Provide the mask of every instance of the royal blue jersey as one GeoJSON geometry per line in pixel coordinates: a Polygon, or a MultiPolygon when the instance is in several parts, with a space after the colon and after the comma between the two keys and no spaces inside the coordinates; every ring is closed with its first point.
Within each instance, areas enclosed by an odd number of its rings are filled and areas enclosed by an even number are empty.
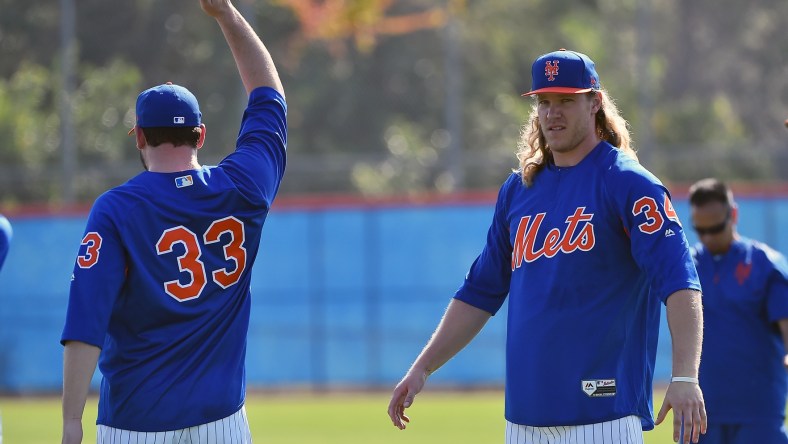
{"type": "Polygon", "coordinates": [[[728,251],[721,255],[712,255],[699,243],[693,247],[693,254],[703,288],[704,340],[699,376],[706,403],[709,424],[756,423],[766,421],[783,421],[788,393],[788,381],[782,359],[786,354],[777,320],[788,318],[788,265],[782,255],[762,243],[742,237],[734,241],[728,251]]]}
{"type": "Polygon", "coordinates": [[[632,415],[640,416],[644,431],[653,428],[652,407],[652,382],[659,328],[660,305],[677,290],[700,288],[683,230],[671,204],[667,189],[635,160],[603,141],[574,167],[547,166],[536,177],[532,186],[524,187],[519,172],[511,175],[500,190],[485,248],[473,264],[455,298],[494,314],[509,295],[506,364],[505,416],[510,422],[532,426],[580,425],[601,422],[632,415]]]}
{"type": "Polygon", "coordinates": [[[252,90],[241,126],[236,149],[216,166],[173,173],[144,172],[100,196],[93,205],[75,264],[62,342],[75,340],[102,347],[98,366],[102,374],[97,424],[135,431],[163,431],[189,427],[225,418],[240,409],[245,399],[245,352],[250,309],[250,276],[260,241],[262,227],[284,174],[286,159],[286,105],[283,96],[269,87],[252,90]]]}
{"type": "Polygon", "coordinates": [[[7,256],[10,247],[10,243],[13,233],[11,225],[7,218],[0,214],[0,269],[2,269],[2,266],[7,256]]]}

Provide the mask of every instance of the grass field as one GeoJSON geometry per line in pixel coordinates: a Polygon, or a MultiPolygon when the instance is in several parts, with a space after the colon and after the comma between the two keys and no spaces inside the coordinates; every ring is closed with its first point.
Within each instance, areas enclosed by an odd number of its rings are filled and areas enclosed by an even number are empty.
{"type": "MultiPolygon", "coordinates": [[[[458,444],[503,443],[504,424],[503,415],[503,394],[499,392],[426,392],[421,393],[408,411],[412,422],[406,430],[400,431],[392,426],[386,413],[389,397],[389,393],[331,393],[322,395],[304,394],[256,394],[248,396],[247,411],[255,443],[378,444],[405,443],[409,444],[446,443],[458,444]]],[[[49,444],[59,442],[61,423],[59,398],[0,398],[0,412],[3,416],[3,444],[49,444]]],[[[88,399],[84,419],[85,443],[95,442],[96,398],[88,399]]],[[[666,423],[645,434],[645,444],[672,443],[670,423],[666,423]]],[[[662,393],[656,393],[655,406],[661,405],[662,393]]]]}

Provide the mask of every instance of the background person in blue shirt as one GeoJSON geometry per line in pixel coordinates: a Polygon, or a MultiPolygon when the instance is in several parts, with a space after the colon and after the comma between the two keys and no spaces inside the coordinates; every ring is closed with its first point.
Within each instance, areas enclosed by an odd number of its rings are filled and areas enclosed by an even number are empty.
{"type": "Polygon", "coordinates": [[[719,179],[707,178],[692,184],[689,195],[692,222],[700,240],[692,251],[703,289],[704,337],[699,377],[705,398],[708,418],[707,433],[698,441],[705,444],[788,443],[784,422],[788,378],[785,367],[788,363],[785,345],[788,341],[788,266],[783,256],[763,243],[740,236],[737,232],[738,209],[730,189],[719,179]]]}

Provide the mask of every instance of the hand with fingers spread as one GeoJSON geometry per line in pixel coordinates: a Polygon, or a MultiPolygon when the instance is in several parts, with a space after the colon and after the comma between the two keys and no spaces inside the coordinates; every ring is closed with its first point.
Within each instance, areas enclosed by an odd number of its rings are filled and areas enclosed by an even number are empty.
{"type": "Polygon", "coordinates": [[[412,405],[415,397],[423,388],[428,375],[426,371],[419,371],[411,369],[402,380],[398,383],[393,392],[391,400],[388,407],[388,414],[394,426],[403,431],[406,427],[406,423],[410,423],[410,418],[403,412],[412,405]]]}
{"type": "Polygon", "coordinates": [[[700,434],[706,434],[707,420],[703,395],[697,383],[687,382],[671,382],[666,393],[662,406],[655,421],[656,425],[662,424],[667,415],[669,410],[673,409],[673,441],[685,444],[698,442],[700,434]]]}

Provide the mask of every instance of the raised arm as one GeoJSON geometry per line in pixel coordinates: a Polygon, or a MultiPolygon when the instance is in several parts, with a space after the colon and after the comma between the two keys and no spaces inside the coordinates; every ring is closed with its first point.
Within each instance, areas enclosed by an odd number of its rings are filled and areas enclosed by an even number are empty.
{"type": "Polygon", "coordinates": [[[454,298],[450,303],[444,315],[435,332],[407,373],[394,389],[388,409],[389,416],[393,424],[400,429],[404,429],[409,419],[404,413],[404,409],[411,406],[415,397],[422,389],[429,375],[442,366],[468,344],[480,331],[490,318],[492,314],[454,298]]]}
{"type": "Polygon", "coordinates": [[[268,51],[254,30],[235,7],[230,0],[200,0],[201,7],[208,15],[216,19],[222,31],[234,57],[241,79],[248,94],[257,87],[266,86],[273,88],[284,96],[284,90],[274,63],[268,51]]]}

